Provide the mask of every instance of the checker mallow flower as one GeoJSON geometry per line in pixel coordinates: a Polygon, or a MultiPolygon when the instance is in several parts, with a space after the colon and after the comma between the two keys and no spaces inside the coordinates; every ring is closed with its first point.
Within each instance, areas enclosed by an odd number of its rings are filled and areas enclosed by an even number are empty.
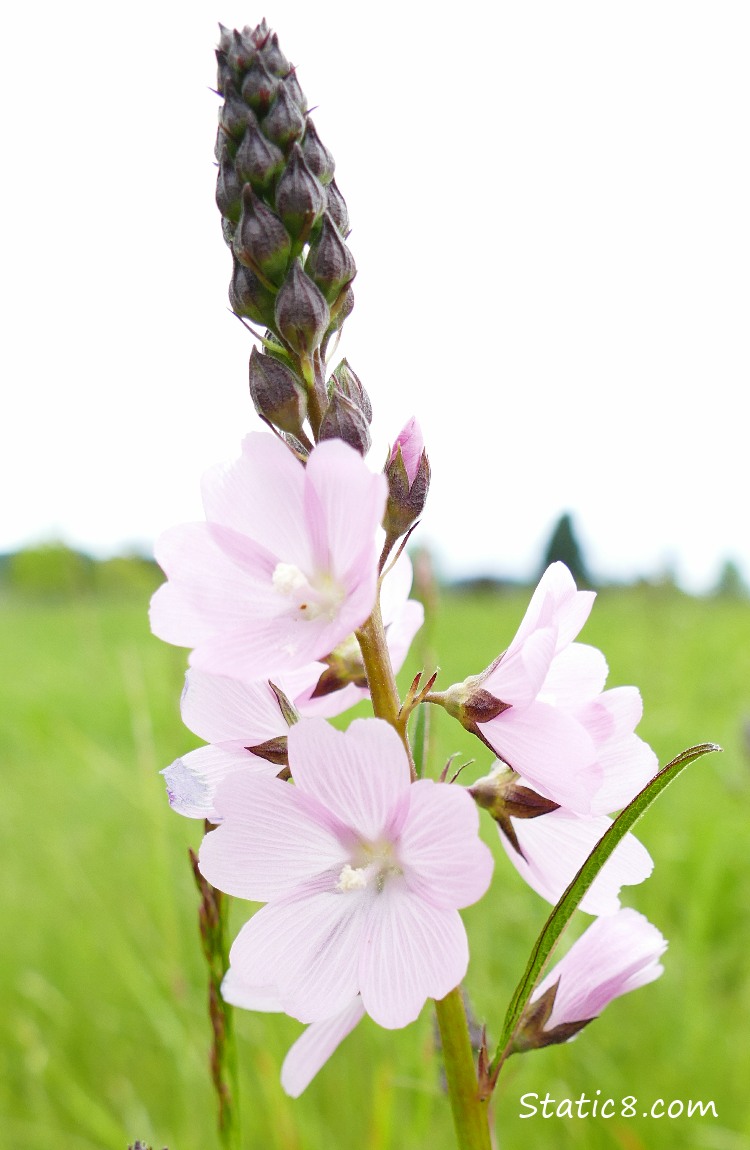
{"type": "Polygon", "coordinates": [[[594,796],[604,781],[592,718],[581,704],[593,701],[604,687],[608,666],[597,649],[573,642],[592,609],[594,592],[578,591],[566,565],[556,562],[547,569],[533,595],[521,625],[507,650],[483,672],[432,696],[498,755],[500,759],[549,799],[580,815],[592,815],[594,796]]]}
{"type": "Polygon", "coordinates": [[[250,680],[290,671],[327,655],[367,619],[375,602],[377,582],[377,537],[386,497],[386,478],[371,473],[357,452],[336,439],[317,445],[304,466],[280,440],[270,434],[252,433],[244,439],[239,459],[211,470],[203,478],[203,497],[207,522],[183,525],[167,531],[157,542],[156,557],[169,579],[152,599],[151,624],[156,635],[177,645],[193,647],[190,664],[211,673],[250,680]]]}
{"type": "Polygon", "coordinates": [[[598,1015],[615,998],[654,981],[664,970],[659,960],[668,944],[659,931],[644,916],[629,908],[623,908],[616,915],[597,919],[573,945],[569,951],[541,982],[532,995],[524,1013],[514,1047],[520,1051],[567,1041],[598,1015]]]}
{"type": "Polygon", "coordinates": [[[283,1011],[306,1023],[332,1018],[348,1007],[360,993],[364,1010],[381,1026],[398,1029],[415,1019],[428,997],[442,998],[461,982],[468,966],[468,943],[458,910],[478,900],[488,888],[493,866],[491,853],[478,837],[478,812],[469,795],[461,788],[428,780],[411,781],[407,755],[396,732],[381,719],[355,720],[346,732],[338,732],[322,719],[305,719],[288,730],[288,759],[295,785],[236,771],[221,784],[214,799],[223,823],[203,839],[199,868],[210,883],[229,894],[266,903],[242,929],[230,951],[230,963],[241,983],[272,988],[283,1011]]]}
{"type": "MultiPolygon", "coordinates": [[[[659,767],[653,750],[633,732],[642,714],[642,700],[636,687],[618,687],[587,699],[587,691],[596,690],[597,684],[591,681],[576,705],[573,691],[568,694],[568,705],[592,737],[602,778],[591,799],[591,817],[582,816],[545,798],[524,779],[497,762],[487,777],[479,780],[469,789],[476,801],[495,818],[506,853],[514,866],[535,891],[554,904],[612,823],[607,814],[623,807],[643,788],[659,767]]],[[[634,836],[628,833],[615,850],[580,903],[580,909],[592,914],[613,914],[619,907],[619,887],[643,882],[651,873],[653,864],[648,852],[634,836]]]]}
{"type": "MultiPolygon", "coordinates": [[[[286,743],[289,726],[299,717],[336,716],[369,695],[361,652],[353,633],[322,662],[317,661],[277,677],[273,686],[265,678],[247,682],[192,669],[188,670],[181,700],[182,719],[187,727],[210,744],[182,755],[163,770],[171,808],[188,817],[220,821],[213,800],[218,785],[235,769],[274,777],[287,763],[286,743]]],[[[404,552],[383,577],[380,598],[386,639],[394,673],[401,669],[413,637],[425,618],[422,603],[408,598],[412,580],[412,565],[404,552]]]]}

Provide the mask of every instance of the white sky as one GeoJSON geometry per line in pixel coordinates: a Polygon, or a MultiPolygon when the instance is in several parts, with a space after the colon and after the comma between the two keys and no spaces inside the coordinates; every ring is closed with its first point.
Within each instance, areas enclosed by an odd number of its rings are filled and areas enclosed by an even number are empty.
{"type": "Polygon", "coordinates": [[[373,468],[410,414],[421,420],[433,466],[433,487],[422,530],[450,572],[532,573],[556,517],[570,509],[595,573],[624,578],[673,566],[687,587],[706,588],[729,555],[750,573],[748,514],[750,225],[750,4],[683,0],[522,0],[496,4],[277,0],[260,11],[234,1],[140,0],[116,7],[73,1],[17,5],[2,17],[0,78],[6,170],[0,224],[5,412],[0,431],[0,550],[52,536],[104,553],[135,543],[147,546],[167,525],[201,516],[197,485],[204,467],[235,454],[241,436],[256,424],[245,382],[251,339],[226,308],[230,264],[213,199],[216,22],[240,26],[266,15],[297,70],[323,140],[333,152],[354,228],[349,243],[358,264],[357,304],[340,347],[371,393],[375,409],[373,468]]]}

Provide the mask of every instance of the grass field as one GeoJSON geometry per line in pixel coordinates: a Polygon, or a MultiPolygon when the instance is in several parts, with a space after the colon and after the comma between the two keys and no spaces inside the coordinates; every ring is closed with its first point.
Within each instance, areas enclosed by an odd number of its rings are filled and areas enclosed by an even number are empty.
{"type": "MultiPolygon", "coordinates": [[[[195,926],[196,897],[185,853],[200,841],[200,826],[169,811],[158,770],[197,742],[182,727],[177,709],[186,653],[156,641],[148,632],[145,596],[125,601],[95,596],[56,604],[14,597],[1,602],[3,704],[0,720],[5,795],[0,1097],[0,1150],[123,1150],[137,1137],[170,1150],[209,1150],[216,1146],[213,1097],[208,1083],[204,977],[195,926]]],[[[638,832],[657,862],[653,879],[627,891],[626,901],[648,915],[670,941],[664,978],[614,1004],[572,1044],[510,1060],[495,1107],[501,1150],[553,1147],[750,1150],[750,760],[742,729],[750,714],[750,606],[744,601],[695,600],[670,591],[644,588],[602,592],[582,638],[603,648],[610,663],[610,685],[638,683],[647,707],[641,729],[663,762],[692,742],[715,740],[726,750],[689,768],[645,818],[638,832]],[[522,1094],[598,1097],[637,1097],[637,1118],[520,1118],[522,1094]],[[642,1112],[657,1100],[713,1100],[718,1117],[642,1118],[642,1112]]],[[[449,1114],[436,1067],[431,1011],[425,1010],[417,1025],[391,1034],[367,1022],[358,1028],[299,1101],[288,1101],[277,1084],[280,1061],[300,1027],[289,1019],[242,1013],[238,1020],[246,1150],[449,1150],[453,1145],[449,1114]]],[[[496,1036],[505,1006],[547,910],[499,855],[488,897],[464,914],[473,950],[467,987],[475,1012],[496,1036]]],[[[443,685],[480,669],[506,645],[522,613],[526,595],[445,595],[436,633],[443,685]]],[[[466,779],[485,772],[491,756],[439,712],[433,733],[433,769],[455,749],[477,758],[466,779]]],[[[487,842],[497,840],[493,825],[485,826],[487,842]]]]}

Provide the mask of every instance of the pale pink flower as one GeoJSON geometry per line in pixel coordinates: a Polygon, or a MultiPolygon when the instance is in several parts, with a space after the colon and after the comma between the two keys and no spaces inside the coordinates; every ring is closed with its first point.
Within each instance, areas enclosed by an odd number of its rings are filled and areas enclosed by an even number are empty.
{"type": "MultiPolygon", "coordinates": [[[[592,815],[586,818],[564,807],[532,818],[509,817],[521,854],[500,828],[500,837],[509,859],[532,888],[551,903],[555,904],[613,820],[605,815],[627,805],[655,774],[658,767],[655,753],[632,731],[642,715],[642,701],[636,687],[622,687],[606,691],[575,708],[572,691],[568,699],[571,710],[593,739],[601,774],[600,781],[591,801],[592,815]]],[[[641,883],[651,874],[653,863],[647,851],[632,834],[628,834],[618,846],[580,903],[581,909],[594,915],[608,915],[618,911],[620,886],[641,883]]],[[[528,780],[519,777],[516,785],[534,790],[528,780]]],[[[554,670],[562,678],[562,666],[554,670]]]]}
{"type": "Polygon", "coordinates": [[[494,750],[498,757],[544,796],[579,815],[590,816],[612,808],[615,793],[636,794],[651,761],[650,752],[633,733],[631,718],[637,695],[607,698],[602,692],[607,674],[606,660],[596,648],[573,642],[592,608],[594,592],[577,591],[571,574],[561,562],[549,566],[534,593],[523,620],[509,648],[486,671],[448,689],[441,697],[447,708],[494,750]],[[604,786],[608,778],[601,805],[597,797],[604,786]]]}
{"type": "Polygon", "coordinates": [[[201,873],[216,887],[239,897],[268,903],[244,926],[230,952],[230,963],[244,984],[273,987],[283,1011],[305,1022],[323,1021],[342,1013],[360,993],[365,1011],[381,1026],[402,1027],[417,1017],[427,997],[442,998],[462,980],[468,964],[468,944],[458,909],[478,900],[488,887],[493,866],[491,854],[478,837],[478,811],[467,793],[460,788],[423,779],[411,784],[408,759],[397,733],[381,719],[356,720],[344,734],[318,719],[303,719],[289,730],[289,762],[295,785],[238,772],[227,777],[214,799],[224,822],[204,838],[200,854],[201,873]]]}
{"type": "Polygon", "coordinates": [[[151,618],[153,631],[168,642],[193,647],[190,664],[205,671],[249,680],[272,677],[324,657],[366,620],[374,605],[377,586],[376,538],[384,509],[387,485],[384,476],[371,474],[358,453],[337,439],[319,444],[311,453],[305,468],[276,436],[254,433],[244,438],[241,456],[231,464],[211,469],[202,480],[206,522],[172,528],[157,541],[156,556],[169,579],[152,599],[151,618]]]}
{"type": "MultiPolygon", "coordinates": [[[[289,727],[276,694],[267,680],[243,681],[210,674],[193,668],[187,674],[181,702],[182,719],[188,728],[211,744],[183,755],[163,771],[171,807],[182,815],[219,822],[212,799],[218,786],[229,773],[240,768],[271,777],[279,773],[282,765],[273,753],[287,736],[289,727]]],[[[342,685],[315,696],[321,676],[331,671],[326,663],[315,662],[277,677],[276,683],[300,716],[335,716],[348,709],[370,694],[366,686],[358,685],[364,674],[360,649],[353,634],[333,653],[332,666],[341,669],[342,685]],[[344,674],[356,679],[348,683],[344,674]]],[[[399,672],[412,640],[423,621],[423,604],[408,598],[412,577],[411,563],[405,552],[386,574],[381,586],[381,609],[393,670],[399,672]]]]}
{"type": "Polygon", "coordinates": [[[629,908],[624,908],[612,916],[596,919],[538,986],[531,997],[531,1005],[538,1000],[557,983],[557,989],[552,1010],[544,1025],[544,1033],[593,1019],[615,998],[651,982],[661,975],[663,968],[659,960],[667,948],[667,943],[659,931],[644,916],[629,908]]]}

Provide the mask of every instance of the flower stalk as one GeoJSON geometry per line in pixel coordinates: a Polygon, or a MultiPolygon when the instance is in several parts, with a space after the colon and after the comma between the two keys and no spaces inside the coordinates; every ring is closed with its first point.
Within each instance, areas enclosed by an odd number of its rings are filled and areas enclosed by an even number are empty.
{"type": "MultiPolygon", "coordinates": [[[[477,1072],[460,987],[456,987],[443,999],[434,1001],[443,1051],[447,1084],[459,1150],[491,1150],[487,1105],[480,1096],[477,1072]]],[[[371,616],[357,633],[368,681],[374,714],[390,723],[399,733],[409,756],[413,781],[417,778],[413,755],[401,714],[400,700],[386,642],[379,604],[377,601],[371,616]]]]}
{"type": "Polygon", "coordinates": [[[211,1075],[218,1102],[218,1126],[223,1150],[241,1150],[239,1103],[238,1065],[233,1014],[233,1008],[221,995],[221,985],[229,965],[228,916],[230,901],[229,897],[208,883],[198,869],[198,856],[190,849],[189,856],[195,879],[201,898],[199,910],[199,924],[202,947],[209,971],[208,1000],[213,1039],[210,1057],[211,1075]]]}

